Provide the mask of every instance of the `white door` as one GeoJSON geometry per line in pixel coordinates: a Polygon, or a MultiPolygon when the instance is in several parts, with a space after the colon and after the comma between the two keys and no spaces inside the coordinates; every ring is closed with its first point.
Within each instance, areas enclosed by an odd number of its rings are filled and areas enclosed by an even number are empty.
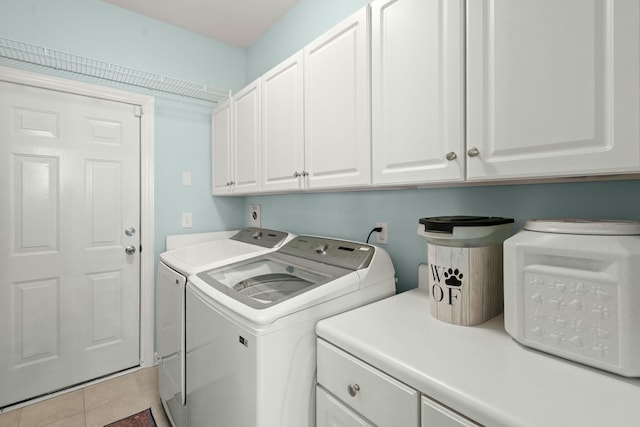
{"type": "Polygon", "coordinates": [[[229,99],[218,106],[212,113],[212,194],[217,195],[221,195],[230,194],[232,190],[231,180],[232,172],[232,115],[231,100],[229,99]]]}
{"type": "Polygon", "coordinates": [[[378,185],[454,181],[464,180],[464,49],[464,13],[462,0],[376,0],[372,5],[372,124],[373,185],[378,185]]]}
{"type": "Polygon", "coordinates": [[[0,407],[138,365],[140,361],[140,254],[140,119],[135,107],[131,105],[43,89],[0,82],[0,300],[0,407]],[[124,252],[128,245],[137,251],[131,255],[124,252]]]}
{"type": "Polygon", "coordinates": [[[262,189],[264,192],[301,189],[302,179],[301,175],[304,169],[304,160],[303,67],[303,53],[300,51],[263,75],[262,82],[262,189]]]}
{"type": "Polygon", "coordinates": [[[604,174],[640,170],[640,53],[640,2],[636,0],[527,0],[513,1],[476,0],[467,2],[467,146],[468,150],[467,167],[469,179],[501,179],[513,177],[548,177],[587,174],[604,174]]]}
{"type": "Polygon", "coordinates": [[[233,96],[233,145],[234,149],[233,178],[233,192],[237,194],[256,192],[260,191],[261,115],[260,92],[260,79],[257,79],[233,96]]]}
{"type": "Polygon", "coordinates": [[[306,182],[309,189],[322,188],[368,186],[371,182],[371,142],[370,75],[370,58],[369,9],[368,5],[311,43],[304,49],[305,121],[305,170],[308,174],[306,182]]]}

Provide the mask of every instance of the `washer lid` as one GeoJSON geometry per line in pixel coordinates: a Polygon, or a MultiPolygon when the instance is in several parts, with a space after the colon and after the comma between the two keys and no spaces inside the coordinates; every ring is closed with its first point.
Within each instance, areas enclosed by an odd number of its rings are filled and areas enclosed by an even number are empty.
{"type": "MultiPolygon", "coordinates": [[[[228,296],[250,307],[257,309],[267,308],[306,292],[352,272],[346,269],[280,253],[273,252],[264,255],[206,271],[197,274],[198,278],[207,285],[228,296]]],[[[193,282],[193,286],[200,287],[199,283],[193,282]]]]}
{"type": "Polygon", "coordinates": [[[558,219],[540,219],[528,220],[525,224],[523,228],[530,231],[565,234],[592,235],[640,235],[640,221],[599,220],[572,218],[562,218],[558,219]]]}

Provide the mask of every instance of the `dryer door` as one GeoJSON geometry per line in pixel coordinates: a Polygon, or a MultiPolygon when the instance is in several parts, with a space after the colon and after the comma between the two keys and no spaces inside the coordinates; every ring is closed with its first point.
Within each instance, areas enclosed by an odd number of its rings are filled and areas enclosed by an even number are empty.
{"type": "Polygon", "coordinates": [[[176,427],[182,427],[186,426],[184,409],[185,397],[185,374],[184,351],[185,340],[184,333],[184,322],[185,292],[186,278],[163,263],[159,261],[157,272],[157,353],[160,360],[159,367],[159,393],[166,411],[176,427]]]}

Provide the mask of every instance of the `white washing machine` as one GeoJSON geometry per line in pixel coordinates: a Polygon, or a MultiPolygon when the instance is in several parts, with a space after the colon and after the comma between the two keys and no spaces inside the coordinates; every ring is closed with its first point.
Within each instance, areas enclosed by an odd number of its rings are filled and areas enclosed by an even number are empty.
{"type": "Polygon", "coordinates": [[[198,272],[263,254],[277,249],[293,237],[288,233],[269,229],[247,228],[231,235],[223,233],[218,234],[223,238],[168,251],[161,254],[157,270],[157,353],[159,360],[159,393],[166,412],[174,427],[186,427],[185,390],[184,337],[185,291],[188,276],[198,272]]]}
{"type": "Polygon", "coordinates": [[[189,278],[186,295],[186,365],[187,419],[189,427],[311,427],[315,425],[316,324],[319,320],[395,294],[395,271],[388,254],[380,248],[360,243],[308,236],[298,236],[275,252],[200,273],[189,278]]]}

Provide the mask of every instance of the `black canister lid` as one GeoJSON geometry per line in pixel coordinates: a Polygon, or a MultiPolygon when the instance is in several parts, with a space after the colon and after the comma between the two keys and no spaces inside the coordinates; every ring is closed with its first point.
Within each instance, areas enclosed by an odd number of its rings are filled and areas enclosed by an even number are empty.
{"type": "Polygon", "coordinates": [[[514,219],[510,218],[477,216],[443,216],[441,217],[436,217],[420,218],[419,223],[424,225],[424,231],[452,233],[454,227],[483,227],[514,223],[514,219]]]}

